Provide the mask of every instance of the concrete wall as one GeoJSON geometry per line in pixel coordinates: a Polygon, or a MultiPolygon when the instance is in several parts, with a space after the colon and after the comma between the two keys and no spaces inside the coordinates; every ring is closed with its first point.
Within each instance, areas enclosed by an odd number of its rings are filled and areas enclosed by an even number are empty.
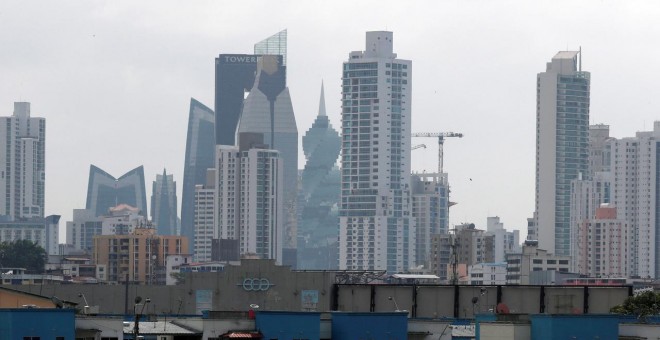
{"type": "Polygon", "coordinates": [[[493,322],[485,322],[480,324],[480,336],[477,340],[497,340],[501,339],[522,340],[531,340],[531,325],[528,323],[515,323],[493,322]]]}
{"type": "MultiPolygon", "coordinates": [[[[134,299],[137,295],[151,300],[143,312],[150,314],[201,314],[201,310],[226,311],[247,311],[252,303],[259,305],[258,311],[278,310],[283,311],[314,311],[323,312],[333,310],[351,312],[391,312],[397,310],[407,310],[412,318],[472,318],[475,313],[489,313],[500,301],[507,305],[511,313],[582,313],[584,309],[584,297],[585,291],[584,287],[532,286],[461,286],[441,285],[335,284],[335,277],[341,272],[319,271],[291,271],[287,266],[276,266],[272,260],[243,260],[241,266],[227,266],[225,271],[216,273],[191,273],[181,284],[173,286],[150,286],[129,284],[127,290],[125,285],[92,285],[72,284],[16,285],[11,288],[49,297],[56,296],[60,299],[85,304],[79,293],[84,294],[90,306],[99,306],[99,313],[133,314],[134,299]],[[541,300],[545,306],[542,312],[541,300]]],[[[622,303],[628,295],[629,287],[588,287],[588,313],[607,313],[612,306],[622,303]]]]}

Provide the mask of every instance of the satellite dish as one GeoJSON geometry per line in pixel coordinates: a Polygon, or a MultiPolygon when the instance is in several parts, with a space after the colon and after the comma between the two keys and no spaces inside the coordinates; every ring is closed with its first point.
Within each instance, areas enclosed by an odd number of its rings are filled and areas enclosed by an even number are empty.
{"type": "Polygon", "coordinates": [[[471,298],[472,304],[477,304],[479,300],[479,298],[475,296],[474,298],[473,296],[472,300],[471,298]]]}
{"type": "Polygon", "coordinates": [[[509,307],[504,303],[498,303],[496,307],[496,313],[499,314],[509,314],[510,312],[509,307]]]}
{"type": "Polygon", "coordinates": [[[136,296],[134,302],[135,300],[135,304],[137,304],[141,302],[142,300],[143,299],[139,296],[136,296]]]}

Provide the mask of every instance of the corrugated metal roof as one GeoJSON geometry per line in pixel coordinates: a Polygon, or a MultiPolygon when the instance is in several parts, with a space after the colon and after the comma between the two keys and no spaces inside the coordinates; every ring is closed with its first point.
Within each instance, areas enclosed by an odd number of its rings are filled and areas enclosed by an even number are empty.
{"type": "MultiPolygon", "coordinates": [[[[170,335],[193,334],[201,335],[203,332],[197,332],[193,330],[177,325],[169,321],[139,321],[139,333],[145,335],[170,335]]],[[[126,334],[132,334],[134,327],[134,322],[129,322],[128,325],[124,326],[123,331],[126,334]]]]}

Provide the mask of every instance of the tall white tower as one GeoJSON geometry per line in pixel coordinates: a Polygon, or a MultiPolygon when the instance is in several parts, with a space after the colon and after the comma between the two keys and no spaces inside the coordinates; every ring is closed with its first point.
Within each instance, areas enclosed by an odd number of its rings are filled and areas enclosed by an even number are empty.
{"type": "Polygon", "coordinates": [[[557,53],[547,65],[546,71],[537,74],[537,120],[535,218],[539,247],[557,255],[565,256],[570,255],[570,240],[571,236],[570,219],[570,190],[571,180],[577,179],[581,173],[584,180],[589,180],[589,115],[590,93],[590,73],[581,71],[580,51],[563,51],[557,53]]]}
{"type": "Polygon", "coordinates": [[[30,102],[14,102],[14,114],[10,117],[0,117],[0,215],[7,215],[13,218],[23,218],[44,217],[45,171],[45,118],[30,118],[30,102]]]}
{"type": "Polygon", "coordinates": [[[351,270],[385,270],[392,272],[407,270],[414,265],[415,247],[415,222],[411,215],[410,174],[410,145],[412,65],[410,60],[397,59],[397,55],[393,52],[393,33],[384,31],[366,32],[366,51],[354,51],[349,54],[349,60],[343,64],[342,89],[342,140],[341,163],[342,167],[339,245],[339,268],[351,270]]]}

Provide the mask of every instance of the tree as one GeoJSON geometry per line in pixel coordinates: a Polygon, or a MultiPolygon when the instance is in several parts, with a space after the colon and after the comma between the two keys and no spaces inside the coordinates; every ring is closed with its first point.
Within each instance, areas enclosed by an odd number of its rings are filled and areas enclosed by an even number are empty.
{"type": "Polygon", "coordinates": [[[610,313],[629,315],[635,315],[640,317],[656,315],[660,315],[660,293],[656,293],[652,291],[646,291],[642,293],[634,296],[627,297],[623,304],[615,306],[610,309],[610,313]]]}
{"type": "Polygon", "coordinates": [[[25,268],[28,273],[43,273],[44,271],[47,255],[45,250],[35,242],[27,240],[19,240],[12,242],[3,242],[0,246],[0,267],[9,268],[25,268]]]}

